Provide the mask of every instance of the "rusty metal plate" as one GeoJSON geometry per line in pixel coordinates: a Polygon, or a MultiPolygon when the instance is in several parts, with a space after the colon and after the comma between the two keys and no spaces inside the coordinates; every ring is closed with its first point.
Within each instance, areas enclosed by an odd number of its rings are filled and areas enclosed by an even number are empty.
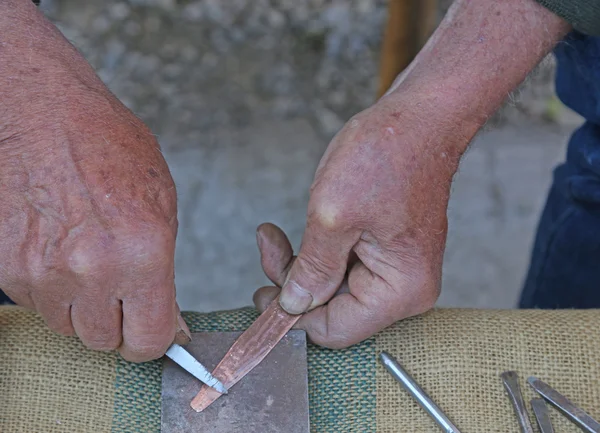
{"type": "MultiPolygon", "coordinates": [[[[168,358],[164,362],[162,381],[161,433],[228,433],[242,431],[248,433],[308,433],[310,429],[309,420],[306,345],[306,335],[304,331],[294,330],[288,333],[266,357],[261,363],[230,389],[228,395],[223,396],[202,412],[196,413],[189,404],[201,388],[202,384],[168,358]]],[[[184,347],[205,366],[212,371],[242,332],[204,332],[192,334],[192,342],[184,347]]]]}

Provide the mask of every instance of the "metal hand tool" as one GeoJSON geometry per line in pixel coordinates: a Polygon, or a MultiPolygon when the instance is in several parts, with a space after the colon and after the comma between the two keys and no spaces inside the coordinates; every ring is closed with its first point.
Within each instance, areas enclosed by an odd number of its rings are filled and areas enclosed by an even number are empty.
{"type": "Polygon", "coordinates": [[[521,433],[533,433],[533,429],[529,419],[518,381],[518,376],[516,372],[512,371],[508,371],[501,374],[502,381],[510,399],[521,429],[521,433]]]}
{"type": "Polygon", "coordinates": [[[191,334],[187,325],[181,315],[178,308],[177,314],[176,331],[173,343],[165,355],[172,360],[178,365],[205,384],[215,389],[221,393],[227,394],[227,390],[220,381],[213,377],[211,373],[181,346],[190,343],[192,339],[191,334]]]}
{"type": "Polygon", "coordinates": [[[393,377],[398,380],[403,387],[417,402],[433,419],[440,428],[447,433],[460,433],[459,429],[455,426],[443,412],[409,375],[392,356],[385,352],[381,352],[380,358],[384,366],[393,377]]]}
{"type": "Polygon", "coordinates": [[[222,394],[227,394],[227,390],[219,380],[212,376],[212,374],[199,362],[181,346],[177,344],[173,344],[167,351],[165,355],[168,357],[203,383],[213,388],[222,394]]]}
{"type": "Polygon", "coordinates": [[[530,401],[535,416],[541,433],[554,433],[554,431],[549,415],[547,406],[543,398],[535,398],[530,401]]]}
{"type": "Polygon", "coordinates": [[[600,433],[600,424],[584,411],[575,405],[565,397],[547,384],[535,377],[529,377],[527,381],[531,385],[533,389],[564,414],[569,419],[583,430],[590,433],[600,433]]]}

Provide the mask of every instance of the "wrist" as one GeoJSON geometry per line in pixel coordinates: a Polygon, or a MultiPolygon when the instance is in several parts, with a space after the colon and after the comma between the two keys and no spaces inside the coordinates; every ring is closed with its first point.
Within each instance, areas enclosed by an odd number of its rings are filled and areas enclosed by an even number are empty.
{"type": "Polygon", "coordinates": [[[31,0],[0,0],[0,57],[0,75],[12,74],[14,80],[22,76],[31,77],[30,71],[41,68],[43,73],[53,79],[58,74],[68,72],[72,75],[77,75],[89,85],[99,80],[93,70],[82,55],[38,9],[31,0]]]}
{"type": "Polygon", "coordinates": [[[566,22],[532,0],[506,0],[502,2],[491,0],[470,1],[466,0],[456,0],[441,24],[423,49],[407,69],[396,80],[384,97],[399,97],[406,92],[416,95],[421,104],[429,105],[437,120],[446,124],[445,129],[452,130],[457,152],[463,153],[471,139],[500,106],[507,97],[539,62],[571,28],[566,22]]]}
{"type": "Polygon", "coordinates": [[[43,121],[49,111],[61,110],[66,102],[78,101],[83,92],[94,90],[101,95],[109,92],[81,54],[64,37],[56,27],[39,12],[31,0],[0,0],[0,69],[0,138],[31,125],[32,121],[43,121]]]}
{"type": "MultiPolygon", "coordinates": [[[[399,106],[410,113],[400,119],[404,125],[409,124],[417,135],[416,139],[410,141],[418,146],[422,152],[427,153],[434,150],[443,155],[445,160],[453,175],[472,138],[486,121],[480,116],[468,115],[461,96],[456,94],[443,80],[431,81],[422,76],[417,79],[412,79],[404,81],[392,92],[385,96],[393,106],[399,106]]],[[[379,103],[386,103],[382,99],[379,103]]]]}

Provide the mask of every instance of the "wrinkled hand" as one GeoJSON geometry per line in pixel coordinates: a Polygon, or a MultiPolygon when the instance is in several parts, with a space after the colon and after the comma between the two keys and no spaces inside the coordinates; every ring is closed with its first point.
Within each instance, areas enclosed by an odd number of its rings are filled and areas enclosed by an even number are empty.
{"type": "Polygon", "coordinates": [[[13,69],[0,69],[0,210],[0,286],[17,304],[37,310],[52,330],[65,335],[77,335],[90,349],[117,350],[129,361],[143,361],[162,356],[174,338],[177,322],[186,329],[175,300],[174,275],[174,251],[177,228],[175,187],[157,142],[148,128],[116,99],[103,85],[83,58],[54,31],[44,41],[54,36],[53,50],[28,51],[29,63],[12,65],[13,69]]]}
{"type": "MultiPolygon", "coordinates": [[[[413,61],[398,77],[386,95],[373,106],[351,119],[331,142],[318,168],[311,191],[305,231],[298,257],[294,260],[289,243],[281,231],[270,225],[259,227],[258,238],[264,270],[275,284],[283,287],[280,299],[281,307],[294,314],[310,311],[297,322],[314,342],[334,348],[347,346],[362,340],[400,319],[423,312],[433,306],[440,289],[441,268],[447,228],[446,213],[451,179],[470,140],[500,106],[507,96],[571,29],[570,24],[535,1],[456,0],[438,27],[413,61]],[[334,296],[347,283],[347,292],[334,296]]],[[[259,308],[276,295],[276,288],[262,288],[257,293],[254,300],[259,308]]]]}
{"type": "MultiPolygon", "coordinates": [[[[414,97],[393,95],[381,99],[377,104],[352,118],[331,142],[317,169],[309,200],[306,227],[298,256],[294,257],[290,243],[280,229],[270,224],[260,226],[257,235],[263,268],[267,276],[279,287],[283,286],[280,301],[283,308],[294,315],[308,311],[296,325],[306,330],[312,342],[332,348],[342,348],[361,341],[401,319],[424,312],[433,306],[439,294],[442,262],[447,228],[446,212],[452,176],[456,170],[460,156],[451,145],[452,125],[430,119],[427,114],[436,112],[426,101],[417,101],[414,97]]],[[[275,287],[263,287],[254,295],[257,308],[262,309],[279,293],[275,287]]]]}

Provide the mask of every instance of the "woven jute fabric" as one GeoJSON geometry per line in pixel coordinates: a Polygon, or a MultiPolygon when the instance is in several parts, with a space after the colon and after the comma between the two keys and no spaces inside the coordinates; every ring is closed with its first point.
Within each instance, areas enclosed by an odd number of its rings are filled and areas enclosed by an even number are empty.
{"type": "MultiPolygon", "coordinates": [[[[527,404],[535,395],[525,380],[532,375],[545,381],[582,407],[596,419],[600,419],[600,311],[497,311],[437,310],[421,316],[401,322],[378,335],[376,341],[377,352],[384,350],[395,356],[408,373],[422,386],[463,432],[519,432],[518,425],[500,378],[502,371],[513,370],[519,374],[521,387],[527,404]]],[[[401,432],[438,432],[432,421],[399,386],[383,367],[377,365],[377,431],[382,433],[401,432]]],[[[581,432],[556,411],[552,409],[551,414],[557,432],[581,432]]]]}
{"type": "Polygon", "coordinates": [[[88,352],[77,339],[58,336],[48,330],[43,321],[36,315],[19,308],[1,306],[0,311],[0,433],[73,432],[106,432],[111,430],[114,408],[114,386],[116,375],[116,358],[114,354],[88,352]]]}
{"type": "MultiPolygon", "coordinates": [[[[41,320],[33,313],[14,307],[0,307],[0,432],[75,432],[88,433],[113,432],[160,432],[160,417],[161,365],[159,361],[140,364],[126,362],[116,354],[103,354],[87,350],[75,339],[56,336],[46,330],[41,320]],[[48,368],[39,368],[45,362],[48,368]]],[[[333,351],[309,345],[308,364],[311,431],[320,433],[357,432],[376,432],[375,358],[375,338],[346,350],[333,351]]],[[[190,313],[183,314],[192,332],[211,331],[243,331],[258,317],[255,309],[246,309],[208,314],[190,313]]]]}
{"type": "MultiPolygon", "coordinates": [[[[437,432],[436,427],[381,366],[377,359],[378,352],[385,350],[393,354],[440,405],[464,432],[518,432],[518,427],[499,377],[500,372],[510,369],[516,370],[523,379],[522,387],[528,399],[533,395],[523,380],[529,375],[536,375],[550,383],[600,419],[599,357],[600,353],[600,311],[500,311],[436,310],[422,316],[401,322],[373,338],[346,350],[334,351],[308,345],[308,364],[311,431],[320,433],[371,432],[437,432]]],[[[35,314],[15,307],[0,307],[0,432],[160,432],[160,361],[138,364],[125,362],[118,355],[88,351],[77,339],[56,336],[49,331],[35,314]]],[[[238,331],[246,329],[258,315],[252,308],[207,314],[183,313],[192,331],[238,331]]],[[[577,431],[562,416],[552,413],[558,431],[577,431]]]]}

